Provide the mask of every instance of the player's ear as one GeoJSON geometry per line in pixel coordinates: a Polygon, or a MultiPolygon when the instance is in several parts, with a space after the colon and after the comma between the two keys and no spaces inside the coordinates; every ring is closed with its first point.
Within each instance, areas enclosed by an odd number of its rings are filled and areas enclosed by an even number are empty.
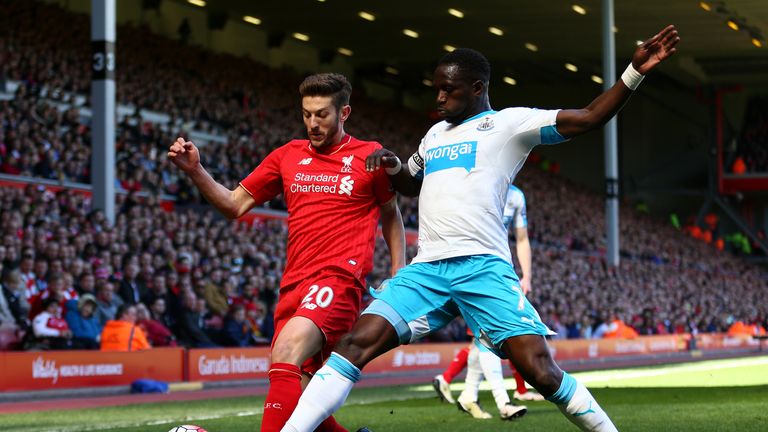
{"type": "Polygon", "coordinates": [[[351,113],[351,106],[349,105],[344,105],[341,110],[340,115],[340,119],[343,123],[347,120],[351,113]]]}
{"type": "Polygon", "coordinates": [[[482,95],[485,91],[487,87],[487,84],[481,80],[477,80],[472,84],[473,92],[474,94],[478,96],[482,95]]]}

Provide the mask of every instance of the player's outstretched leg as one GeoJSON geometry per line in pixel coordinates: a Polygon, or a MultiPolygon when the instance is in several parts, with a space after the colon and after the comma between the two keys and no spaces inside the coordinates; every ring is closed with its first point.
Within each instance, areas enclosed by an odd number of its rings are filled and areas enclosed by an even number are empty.
{"type": "Polygon", "coordinates": [[[502,349],[515,366],[516,370],[548,400],[556,404],[568,419],[584,431],[603,432],[618,431],[605,412],[585,387],[568,374],[560,369],[552,358],[544,337],[537,335],[523,335],[509,338],[502,344],[502,349]]]}
{"type": "Polygon", "coordinates": [[[318,370],[304,391],[295,410],[280,432],[310,432],[315,430],[319,424],[342,406],[354,384],[359,380],[362,368],[371,360],[399,345],[399,339],[393,326],[382,316],[371,314],[364,314],[349,333],[342,338],[324,366],[318,370]]]}
{"type": "Polygon", "coordinates": [[[261,432],[278,432],[283,426],[291,414],[298,401],[302,391],[301,386],[302,371],[300,367],[307,359],[320,350],[323,343],[323,334],[314,322],[304,317],[294,317],[289,319],[285,325],[281,327],[271,350],[272,362],[268,375],[270,383],[264,406],[264,412],[261,425],[261,432]]]}

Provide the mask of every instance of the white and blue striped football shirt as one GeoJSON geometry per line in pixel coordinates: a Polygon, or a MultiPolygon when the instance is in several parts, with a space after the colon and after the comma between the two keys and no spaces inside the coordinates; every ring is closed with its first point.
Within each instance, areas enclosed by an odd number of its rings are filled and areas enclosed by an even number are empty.
{"type": "Polygon", "coordinates": [[[501,111],[489,111],[481,113],[456,126],[444,121],[433,126],[422,140],[418,150],[407,162],[412,177],[424,177],[419,199],[419,220],[418,253],[412,262],[427,262],[461,256],[489,254],[511,261],[507,232],[503,218],[509,186],[523,165],[532,148],[539,144],[553,144],[566,141],[555,129],[557,110],[542,110],[527,108],[508,108],[501,111]]]}

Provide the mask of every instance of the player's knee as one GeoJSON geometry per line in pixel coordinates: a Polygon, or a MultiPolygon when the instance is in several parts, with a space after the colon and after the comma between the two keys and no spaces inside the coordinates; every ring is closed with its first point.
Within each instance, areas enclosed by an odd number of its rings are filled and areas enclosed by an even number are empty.
{"type": "Polygon", "coordinates": [[[273,363],[288,363],[300,366],[306,359],[302,357],[303,350],[301,338],[287,336],[285,337],[280,337],[273,346],[271,352],[271,358],[273,363]]]}

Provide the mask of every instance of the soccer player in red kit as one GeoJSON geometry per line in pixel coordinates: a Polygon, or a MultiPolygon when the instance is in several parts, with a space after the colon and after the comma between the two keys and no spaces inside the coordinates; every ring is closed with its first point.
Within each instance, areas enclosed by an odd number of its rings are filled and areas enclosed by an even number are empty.
{"type": "MultiPolygon", "coordinates": [[[[364,159],[373,151],[382,148],[379,143],[359,140],[344,132],[344,124],[351,112],[349,101],[351,86],[343,75],[326,73],[308,76],[298,88],[302,98],[302,112],[309,139],[293,140],[270,153],[233,191],[215,181],[201,165],[199,151],[193,143],[180,138],[171,145],[167,157],[187,174],[206,199],[228,218],[239,218],[253,207],[283,193],[288,210],[288,234],[287,257],[275,314],[276,330],[271,352],[270,387],[265,401],[261,432],[279,431],[293,412],[302,391],[301,381],[308,378],[319,369],[340,337],[349,331],[359,315],[366,276],[371,270],[377,225],[381,215],[383,235],[390,251],[393,276],[405,263],[405,239],[401,216],[388,176],[382,170],[367,172],[364,159]]],[[[330,416],[317,431],[346,431],[330,416]]]]}

